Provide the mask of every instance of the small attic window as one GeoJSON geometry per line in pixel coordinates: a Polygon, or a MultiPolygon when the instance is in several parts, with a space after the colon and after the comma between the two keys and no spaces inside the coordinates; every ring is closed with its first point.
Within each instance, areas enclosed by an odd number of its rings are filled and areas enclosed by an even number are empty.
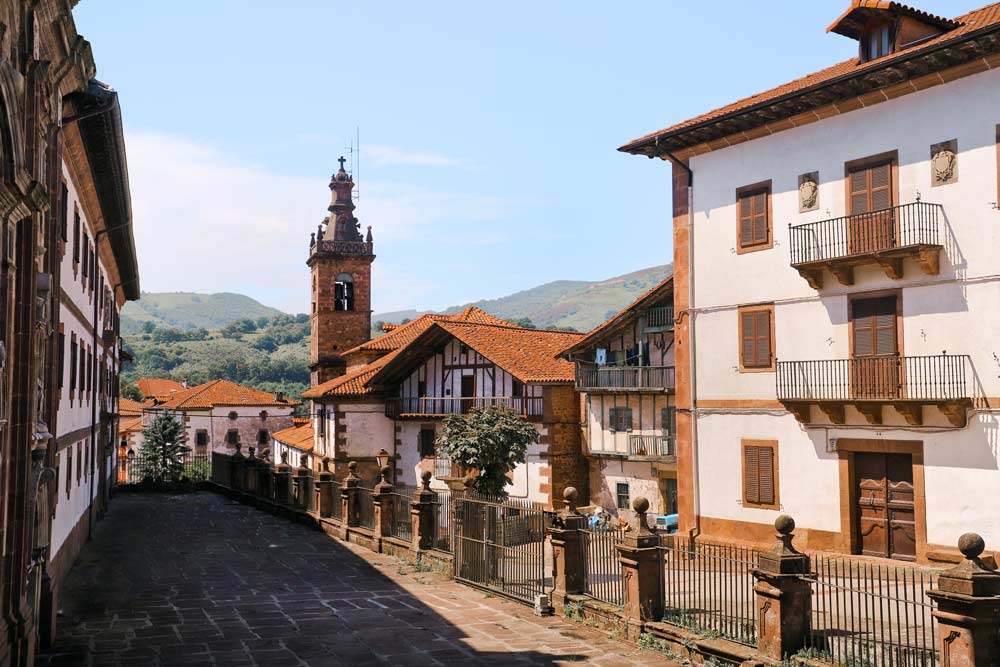
{"type": "Polygon", "coordinates": [[[893,52],[893,46],[892,29],[890,25],[886,24],[881,24],[870,29],[864,36],[860,42],[861,62],[867,62],[880,58],[893,52]]]}

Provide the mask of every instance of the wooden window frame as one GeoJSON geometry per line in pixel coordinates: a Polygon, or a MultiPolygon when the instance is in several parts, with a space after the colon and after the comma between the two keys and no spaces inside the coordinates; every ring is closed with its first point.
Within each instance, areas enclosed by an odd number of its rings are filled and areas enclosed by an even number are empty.
{"type": "Polygon", "coordinates": [[[741,439],[741,495],[743,507],[774,510],[780,510],[780,475],[778,440],[741,439]],[[746,452],[748,447],[768,448],[772,449],[773,473],[773,503],[766,503],[752,502],[747,499],[746,479],[747,475],[746,452]]]}
{"type": "Polygon", "coordinates": [[[634,417],[632,413],[632,408],[628,406],[613,406],[609,408],[609,431],[613,433],[629,433],[633,431],[634,417]],[[618,411],[627,411],[629,416],[628,422],[628,428],[623,430],[617,428],[617,415],[618,411]]]}
{"type": "Polygon", "coordinates": [[[433,440],[436,438],[436,433],[434,427],[426,427],[421,427],[418,433],[418,452],[421,459],[432,458],[436,458],[436,447],[433,440]],[[424,449],[424,441],[425,433],[431,433],[430,449],[430,453],[427,453],[424,449]]]}
{"type": "Polygon", "coordinates": [[[738,307],[738,348],[739,370],[744,373],[763,372],[775,372],[776,338],[775,326],[774,303],[743,306],[738,307]],[[749,313],[758,313],[768,311],[770,327],[770,362],[767,366],[746,365],[743,355],[743,340],[744,336],[743,325],[743,315],[749,313]]]}
{"type": "Polygon", "coordinates": [[[904,350],[903,309],[902,289],[892,289],[888,290],[879,290],[848,295],[847,304],[847,319],[849,327],[849,358],[855,358],[855,325],[853,316],[853,301],[858,300],[874,299],[892,296],[896,298],[896,338],[897,356],[901,357],[905,356],[904,350]]]}
{"type": "Polygon", "coordinates": [[[631,509],[631,489],[630,484],[627,482],[616,482],[615,493],[615,504],[617,510],[627,510],[631,509]],[[626,502],[624,507],[622,507],[619,501],[621,496],[620,489],[623,485],[626,490],[626,502]]]}
{"type": "Polygon", "coordinates": [[[855,159],[845,162],[844,173],[844,216],[851,215],[851,189],[850,176],[853,171],[872,167],[884,162],[890,163],[890,168],[892,207],[900,205],[899,193],[898,150],[894,149],[877,154],[855,159]]]}
{"type": "Polygon", "coordinates": [[[740,187],[736,189],[735,199],[736,251],[738,255],[748,253],[771,249],[774,244],[773,213],[773,199],[772,180],[767,180],[740,187]],[[766,192],[766,206],[767,242],[745,245],[742,242],[740,219],[740,203],[743,196],[756,194],[761,191],[766,192]]]}

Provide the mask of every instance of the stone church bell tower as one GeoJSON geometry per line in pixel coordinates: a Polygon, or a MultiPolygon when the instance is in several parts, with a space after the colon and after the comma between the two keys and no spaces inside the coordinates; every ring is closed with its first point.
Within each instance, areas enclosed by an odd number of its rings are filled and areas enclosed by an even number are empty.
{"type": "Polygon", "coordinates": [[[354,215],[355,205],[352,198],[353,178],[344,168],[345,159],[341,156],[339,169],[331,180],[332,202],[328,209],[329,213],[311,240],[308,265],[311,269],[311,385],[316,385],[343,374],[347,368],[341,353],[370,339],[371,321],[371,266],[374,259],[371,226],[364,238],[360,231],[360,224],[354,215]]]}

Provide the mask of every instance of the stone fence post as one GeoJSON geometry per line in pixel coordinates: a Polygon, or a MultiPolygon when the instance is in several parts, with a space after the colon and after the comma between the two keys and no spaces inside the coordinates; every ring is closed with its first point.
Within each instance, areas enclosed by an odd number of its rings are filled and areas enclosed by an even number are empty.
{"type": "Polygon", "coordinates": [[[388,479],[392,469],[388,466],[383,466],[380,471],[380,480],[373,490],[372,496],[374,508],[374,529],[375,537],[381,551],[381,539],[393,535],[394,507],[392,495],[394,487],[388,479]]]}
{"type": "Polygon", "coordinates": [[[617,546],[623,582],[623,613],[630,625],[636,626],[645,621],[661,621],[664,610],[663,580],[664,574],[664,561],[659,545],[659,536],[649,530],[646,516],[649,506],[648,499],[639,496],[632,503],[637,516],[637,526],[626,534],[617,546]]]}
{"type": "Polygon", "coordinates": [[[437,493],[431,490],[429,485],[432,475],[431,471],[424,471],[421,475],[422,487],[416,494],[412,503],[410,513],[413,539],[412,550],[416,552],[433,549],[436,536],[436,515],[437,493]]]}
{"type": "Polygon", "coordinates": [[[272,500],[272,479],[273,473],[272,468],[268,459],[263,457],[257,459],[257,489],[259,497],[269,501],[272,500]]]}
{"type": "MultiPolygon", "coordinates": [[[[333,514],[334,490],[334,477],[333,473],[330,469],[331,460],[327,457],[322,460],[322,469],[319,474],[319,478],[317,484],[319,495],[319,513],[321,517],[331,517],[333,514]]],[[[340,498],[335,498],[339,502],[340,498]]]]}
{"type": "Polygon", "coordinates": [[[258,459],[255,456],[255,447],[249,447],[247,456],[244,462],[243,477],[244,475],[244,488],[246,492],[256,496],[257,490],[257,475],[256,471],[258,459]]]}
{"type": "Polygon", "coordinates": [[[932,613],[937,620],[937,642],[942,664],[948,667],[993,667],[1000,663],[1000,573],[995,566],[984,564],[980,558],[985,548],[985,542],[979,534],[966,533],[959,538],[958,547],[967,560],[938,576],[938,588],[927,592],[938,608],[932,613]]]}
{"type": "Polygon", "coordinates": [[[230,474],[230,484],[232,489],[237,490],[242,490],[242,471],[244,458],[240,450],[240,444],[236,443],[236,452],[229,458],[230,474]]]}
{"type": "Polygon", "coordinates": [[[342,513],[343,520],[342,527],[342,537],[346,538],[348,527],[356,527],[359,525],[358,506],[358,488],[361,480],[356,476],[357,461],[350,461],[348,464],[348,476],[344,479],[341,491],[342,513]]]}
{"type": "Polygon", "coordinates": [[[312,496],[312,471],[308,465],[308,455],[303,453],[300,457],[300,465],[296,470],[293,482],[294,489],[293,498],[293,503],[295,508],[300,510],[307,511],[310,507],[310,500],[312,496]]]}
{"type": "Polygon", "coordinates": [[[274,501],[279,504],[290,505],[292,467],[288,463],[288,453],[285,449],[281,454],[281,462],[275,467],[274,476],[274,501]]]}
{"type": "Polygon", "coordinates": [[[777,542],[772,550],[759,554],[757,566],[752,572],[756,582],[754,588],[758,638],[758,654],[775,661],[781,661],[804,647],[810,631],[812,592],[810,581],[806,577],[810,572],[810,557],[797,551],[792,544],[795,522],[789,515],[780,515],[774,522],[777,542]]]}
{"type": "Polygon", "coordinates": [[[567,596],[586,593],[586,572],[584,534],[580,531],[586,527],[586,518],[577,511],[578,491],[573,487],[567,487],[563,494],[564,507],[555,517],[550,531],[553,554],[554,584],[552,604],[557,611],[563,609],[567,596]]]}

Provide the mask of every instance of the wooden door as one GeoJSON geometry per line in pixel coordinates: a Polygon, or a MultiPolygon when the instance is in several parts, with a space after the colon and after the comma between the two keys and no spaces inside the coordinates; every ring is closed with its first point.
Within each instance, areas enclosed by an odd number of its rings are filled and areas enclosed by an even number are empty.
{"type": "Polygon", "coordinates": [[[901,365],[898,353],[897,304],[895,296],[867,299],[857,299],[851,302],[852,336],[852,359],[849,360],[852,398],[863,400],[890,400],[899,398],[901,382],[901,365]]]}
{"type": "Polygon", "coordinates": [[[476,404],[475,395],[476,397],[476,379],[474,374],[472,375],[463,375],[461,378],[461,412],[464,414],[468,413],[476,404]]]}
{"type": "Polygon", "coordinates": [[[849,195],[849,218],[847,230],[849,254],[867,254],[896,247],[895,217],[893,208],[892,163],[888,161],[850,171],[848,179],[849,195]]]}
{"type": "Polygon", "coordinates": [[[858,529],[858,552],[867,555],[905,560],[915,560],[916,548],[914,496],[913,489],[912,456],[904,454],[857,453],[855,457],[856,490],[854,500],[858,529]]]}

